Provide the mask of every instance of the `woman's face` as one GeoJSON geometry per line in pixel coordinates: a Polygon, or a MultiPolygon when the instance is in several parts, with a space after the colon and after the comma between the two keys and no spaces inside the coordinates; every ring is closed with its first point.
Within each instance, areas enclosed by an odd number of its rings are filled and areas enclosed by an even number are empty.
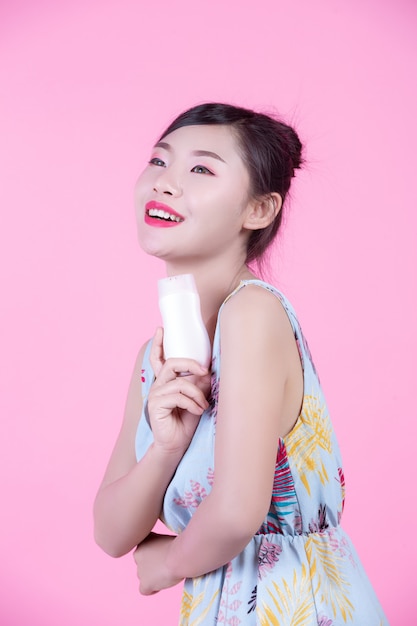
{"type": "Polygon", "coordinates": [[[167,261],[185,257],[199,259],[218,255],[227,250],[235,249],[240,252],[245,249],[248,233],[243,227],[245,215],[250,206],[250,183],[248,171],[240,155],[235,137],[228,126],[203,125],[182,127],[167,135],[153,148],[149,163],[138,179],[135,190],[135,203],[139,241],[144,251],[167,261]]]}

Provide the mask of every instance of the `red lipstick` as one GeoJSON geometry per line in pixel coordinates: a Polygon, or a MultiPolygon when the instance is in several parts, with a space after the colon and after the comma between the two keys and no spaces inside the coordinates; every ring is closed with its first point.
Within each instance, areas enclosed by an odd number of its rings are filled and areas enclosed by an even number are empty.
{"type": "Polygon", "coordinates": [[[184,221],[184,217],[169,206],[163,203],[152,200],[145,205],[145,214],[144,219],[145,223],[154,227],[159,227],[163,228],[177,226],[184,221]]]}

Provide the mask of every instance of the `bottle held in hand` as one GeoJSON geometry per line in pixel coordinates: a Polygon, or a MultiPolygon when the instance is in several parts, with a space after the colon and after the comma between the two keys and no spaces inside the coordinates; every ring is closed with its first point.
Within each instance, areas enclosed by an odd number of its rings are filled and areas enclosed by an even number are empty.
{"type": "Polygon", "coordinates": [[[183,274],[162,279],[158,281],[159,308],[162,316],[164,332],[163,346],[165,358],[190,358],[195,360],[204,367],[209,367],[211,359],[211,347],[209,337],[201,316],[200,301],[193,274],[183,274]]]}

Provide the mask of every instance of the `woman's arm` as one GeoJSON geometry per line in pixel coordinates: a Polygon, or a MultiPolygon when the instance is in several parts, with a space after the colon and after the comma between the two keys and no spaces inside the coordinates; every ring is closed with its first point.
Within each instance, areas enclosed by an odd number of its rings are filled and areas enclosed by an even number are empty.
{"type": "Polygon", "coordinates": [[[94,503],[94,529],[96,542],[105,552],[115,557],[125,554],[149,534],[160,514],[163,495],[179,461],[174,455],[169,464],[166,459],[158,458],[158,450],[151,447],[141,461],[137,464],[135,452],[135,436],[142,409],[141,370],[146,344],[139,352],[132,376],[127,398],[123,423],[104,476],[94,503]]]}
{"type": "Polygon", "coordinates": [[[227,563],[243,549],[260,527],[269,509],[272,490],[278,440],[289,432],[298,416],[302,400],[303,376],[298,352],[288,317],[276,297],[255,286],[246,286],[224,306],[221,322],[221,358],[220,389],[216,433],[214,485],[212,491],[200,505],[186,528],[177,538],[162,545],[154,562],[159,572],[153,568],[151,555],[146,556],[146,564],[141,562],[140,546],[136,557],[142,587],[145,593],[150,593],[179,578],[200,576],[227,563]]]}
{"type": "Polygon", "coordinates": [[[159,377],[154,383],[148,399],[154,437],[154,442],[140,461],[136,462],[135,447],[135,436],[142,408],[141,372],[145,346],[139,352],[129,389],[123,423],[101,485],[96,496],[94,507],[95,540],[111,556],[117,557],[127,553],[148,536],[160,514],[165,491],[190,441],[199,417],[207,405],[204,396],[199,389],[187,381],[179,379],[176,383],[176,371],[187,370],[197,374],[198,365],[190,360],[162,363],[160,356],[163,334],[158,330],[151,352],[151,362],[159,377]]]}

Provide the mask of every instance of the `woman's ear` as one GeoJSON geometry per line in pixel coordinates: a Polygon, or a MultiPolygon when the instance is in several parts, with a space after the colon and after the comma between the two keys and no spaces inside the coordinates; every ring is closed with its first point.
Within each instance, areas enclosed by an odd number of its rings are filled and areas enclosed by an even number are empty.
{"type": "Polygon", "coordinates": [[[257,230],[266,228],[272,223],[282,207],[282,199],[279,193],[273,192],[261,198],[254,200],[250,205],[244,222],[243,227],[249,230],[257,230]]]}

